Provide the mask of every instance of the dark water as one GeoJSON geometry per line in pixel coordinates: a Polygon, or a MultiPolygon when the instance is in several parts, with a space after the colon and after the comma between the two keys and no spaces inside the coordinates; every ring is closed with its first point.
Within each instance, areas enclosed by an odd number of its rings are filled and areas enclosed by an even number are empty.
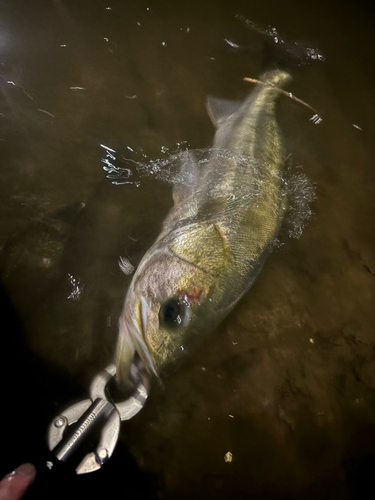
{"type": "MultiPolygon", "coordinates": [[[[3,447],[0,462],[3,475],[24,460],[42,460],[46,427],[51,417],[71,401],[85,397],[90,378],[112,359],[117,336],[117,320],[130,278],[119,271],[118,256],[127,256],[135,266],[155,237],[172,202],[169,184],[140,174],[123,157],[137,159],[162,157],[161,147],[173,149],[184,140],[193,148],[209,147],[214,133],[204,107],[206,95],[242,99],[252,88],[242,77],[258,77],[265,65],[264,48],[266,36],[249,29],[236,14],[264,29],[274,26],[285,43],[277,55],[285,59],[294,78],[288,90],[317,109],[324,121],[313,125],[310,111],[287,98],[280,100],[279,122],[292,158],[317,186],[314,213],[300,239],[290,240],[271,255],[255,285],[221,326],[177,371],[166,378],[164,391],[155,387],[145,408],[134,420],[123,426],[120,445],[104,470],[85,477],[65,479],[67,489],[84,486],[86,495],[143,495],[147,498],[357,499],[374,497],[375,447],[375,319],[374,296],[375,269],[374,60],[374,15],[363,2],[175,2],[55,0],[0,1],[0,90],[1,206],[0,231],[3,316],[1,359],[3,447]],[[113,185],[103,169],[106,152],[101,143],[115,151],[113,165],[133,170],[128,184],[113,185]],[[302,66],[300,58],[311,47],[325,58],[302,66]],[[232,452],[232,462],[224,462],[226,452],[232,452]],[[290,48],[296,54],[285,57],[290,48]]],[[[58,498],[62,485],[56,484],[49,497],[58,498]]]]}

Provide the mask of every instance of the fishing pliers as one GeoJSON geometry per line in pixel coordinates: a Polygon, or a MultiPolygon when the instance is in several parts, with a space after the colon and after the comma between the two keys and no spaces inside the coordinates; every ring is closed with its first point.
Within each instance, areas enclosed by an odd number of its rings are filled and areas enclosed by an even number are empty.
{"type": "Polygon", "coordinates": [[[99,441],[94,445],[92,450],[87,452],[75,468],[77,474],[84,474],[98,470],[111,456],[118,440],[121,422],[132,418],[142,409],[147,399],[149,388],[149,378],[140,371],[138,383],[129,397],[123,401],[115,403],[107,394],[107,386],[116,373],[115,365],[111,364],[94,378],[90,386],[90,398],[74,404],[54,418],[49,427],[47,437],[48,447],[52,454],[53,460],[47,462],[47,467],[52,468],[54,464],[54,459],[64,462],[70,461],[71,457],[82,456],[82,449],[86,449],[95,437],[99,441]]]}

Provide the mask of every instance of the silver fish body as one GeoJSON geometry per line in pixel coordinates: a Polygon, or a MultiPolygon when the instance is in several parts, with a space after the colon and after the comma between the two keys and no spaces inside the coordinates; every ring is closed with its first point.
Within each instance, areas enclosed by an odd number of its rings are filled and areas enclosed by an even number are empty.
{"type": "Polygon", "coordinates": [[[280,87],[290,78],[287,73],[276,70],[263,75],[262,80],[270,85],[258,84],[246,100],[241,104],[220,100],[209,99],[207,103],[208,112],[216,128],[213,147],[204,159],[195,158],[194,153],[187,151],[181,157],[180,183],[176,183],[173,193],[174,207],[164,222],[161,234],[142,259],[129,287],[119,325],[120,331],[117,352],[117,373],[120,381],[127,383],[133,358],[137,354],[149,373],[156,375],[182,351],[188,349],[215,327],[233,307],[254,281],[272,247],[283,217],[284,204],[281,179],[285,157],[282,139],[275,117],[275,104],[280,93],[273,87],[280,87]]]}

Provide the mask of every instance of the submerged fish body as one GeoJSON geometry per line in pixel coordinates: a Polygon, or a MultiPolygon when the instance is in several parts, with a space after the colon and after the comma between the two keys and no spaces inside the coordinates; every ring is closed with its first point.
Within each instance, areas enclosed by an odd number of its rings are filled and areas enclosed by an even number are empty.
{"type": "Polygon", "coordinates": [[[280,87],[290,78],[287,73],[277,70],[264,74],[262,80],[270,85],[258,84],[246,100],[241,104],[220,100],[209,99],[207,104],[208,112],[216,128],[213,147],[202,161],[189,151],[181,155],[181,183],[175,184],[173,194],[174,206],[164,222],[161,234],[142,259],[129,287],[119,325],[119,338],[117,352],[117,373],[120,381],[127,383],[133,358],[137,353],[149,373],[156,375],[183,350],[205,335],[219,323],[252,284],[272,247],[283,217],[282,174],[285,156],[281,137],[275,117],[275,102],[280,94],[272,87],[280,87]]]}

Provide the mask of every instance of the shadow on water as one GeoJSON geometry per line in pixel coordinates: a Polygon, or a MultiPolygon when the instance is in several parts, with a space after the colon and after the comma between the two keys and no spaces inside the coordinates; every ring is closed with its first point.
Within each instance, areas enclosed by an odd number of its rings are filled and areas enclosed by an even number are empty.
{"type": "MultiPolygon", "coordinates": [[[[213,130],[203,104],[207,95],[243,99],[252,88],[242,80],[244,76],[257,78],[264,64],[264,42],[275,43],[265,32],[273,26],[288,47],[313,48],[326,59],[296,66],[290,91],[319,110],[323,122],[313,125],[310,112],[289,99],[280,100],[279,123],[294,164],[315,183],[317,196],[309,224],[299,239],[288,241],[271,255],[252,289],[211,337],[165,378],[165,389],[155,387],[146,406],[135,419],[123,426],[119,445],[109,463],[99,472],[83,477],[68,475],[57,483],[47,478],[44,487],[53,498],[63,498],[79,487],[93,498],[117,494],[167,499],[253,498],[258,499],[365,499],[374,497],[375,437],[374,301],[375,249],[374,92],[374,16],[369,4],[358,2],[196,2],[36,0],[31,7],[18,0],[0,2],[0,152],[2,163],[0,216],[2,341],[0,366],[2,383],[2,452],[0,471],[3,475],[24,461],[42,462],[46,457],[45,435],[48,422],[63,407],[85,397],[90,378],[112,359],[117,333],[117,321],[131,276],[125,276],[118,267],[119,256],[128,258],[135,267],[156,236],[172,202],[170,185],[137,172],[134,161],[155,159],[184,140],[193,148],[207,148],[212,142],[213,130]],[[103,169],[109,158],[115,167],[131,170],[123,185],[113,185],[103,169]],[[246,19],[256,24],[260,30],[249,29],[246,19]],[[223,460],[231,452],[232,462],[223,460]]],[[[26,498],[40,498],[41,483],[26,498]]]]}

